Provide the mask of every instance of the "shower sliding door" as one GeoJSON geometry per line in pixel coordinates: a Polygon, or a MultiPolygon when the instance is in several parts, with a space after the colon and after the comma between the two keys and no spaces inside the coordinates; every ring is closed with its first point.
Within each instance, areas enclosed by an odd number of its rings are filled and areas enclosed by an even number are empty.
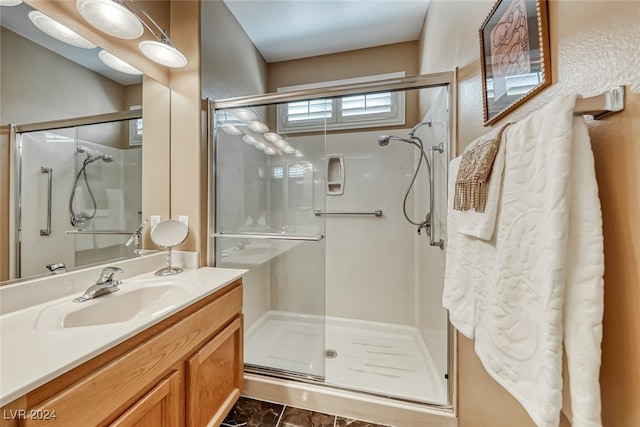
{"type": "Polygon", "coordinates": [[[126,241],[141,222],[142,210],[142,175],[141,170],[142,144],[132,143],[129,136],[129,120],[104,123],[96,123],[55,129],[27,130],[16,134],[14,151],[16,168],[13,180],[15,188],[15,255],[12,277],[16,278],[48,273],[46,265],[63,263],[68,268],[133,256],[135,245],[125,246],[126,241]]]}
{"type": "MultiPolygon", "coordinates": [[[[440,302],[443,283],[447,169],[451,143],[452,97],[446,78],[436,76],[436,83],[413,89],[404,89],[380,90],[358,93],[356,89],[346,94],[305,98],[303,93],[273,95],[280,102],[259,106],[260,102],[233,105],[237,100],[214,102],[215,148],[212,158],[215,186],[213,241],[216,267],[248,268],[244,280],[245,360],[248,370],[286,377],[301,376],[334,387],[407,401],[444,406],[450,405],[450,347],[448,317],[440,302]],[[419,103],[428,107],[421,115],[419,103]],[[389,118],[398,112],[399,120],[389,118]]],[[[259,101],[270,100],[271,95],[254,98],[259,101]]]]}
{"type": "Polygon", "coordinates": [[[324,180],[319,169],[324,155],[324,133],[318,133],[294,143],[276,135],[274,126],[269,124],[269,119],[275,117],[276,106],[217,110],[215,114],[216,128],[215,154],[216,188],[215,262],[218,267],[246,268],[250,271],[244,276],[245,362],[247,366],[275,370],[291,375],[320,379],[324,378],[324,315],[325,309],[324,220],[314,215],[314,210],[324,208],[324,194],[319,187],[324,180]]]}

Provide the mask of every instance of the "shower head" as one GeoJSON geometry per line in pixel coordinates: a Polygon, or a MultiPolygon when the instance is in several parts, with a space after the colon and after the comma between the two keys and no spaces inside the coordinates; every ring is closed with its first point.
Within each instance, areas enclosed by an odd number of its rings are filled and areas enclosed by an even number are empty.
{"type": "Polygon", "coordinates": [[[383,134],[378,137],[378,143],[380,146],[384,146],[388,145],[391,140],[406,142],[411,144],[415,144],[415,142],[409,139],[402,138],[396,136],[383,134]]]}
{"type": "Polygon", "coordinates": [[[89,164],[99,160],[102,160],[107,163],[113,162],[113,156],[110,154],[102,154],[95,156],[89,155],[89,153],[85,161],[88,165],[89,164]]]}

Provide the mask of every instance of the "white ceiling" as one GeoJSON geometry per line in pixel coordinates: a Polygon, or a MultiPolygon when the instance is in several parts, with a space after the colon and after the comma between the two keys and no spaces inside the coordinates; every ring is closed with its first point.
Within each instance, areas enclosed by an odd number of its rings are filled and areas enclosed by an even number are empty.
{"type": "Polygon", "coordinates": [[[430,0],[223,0],[266,61],[270,63],[408,41],[418,40],[430,0]]]}

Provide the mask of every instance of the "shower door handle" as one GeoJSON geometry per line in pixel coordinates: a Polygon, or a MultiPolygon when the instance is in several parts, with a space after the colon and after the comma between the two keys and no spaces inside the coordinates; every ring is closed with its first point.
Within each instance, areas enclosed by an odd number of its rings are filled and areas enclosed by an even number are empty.
{"type": "Polygon", "coordinates": [[[435,199],[434,195],[435,185],[435,152],[442,153],[444,152],[444,145],[442,142],[438,145],[430,146],[431,161],[431,165],[429,169],[430,202],[429,225],[428,232],[430,239],[430,246],[436,246],[440,248],[440,249],[444,249],[444,240],[440,239],[436,243],[434,236],[434,203],[435,199]]]}
{"type": "Polygon", "coordinates": [[[48,182],[47,189],[47,225],[45,229],[40,229],[40,236],[49,236],[51,233],[51,228],[52,206],[52,190],[53,170],[52,168],[41,166],[41,173],[46,173],[48,182]]]}
{"type": "Polygon", "coordinates": [[[324,239],[324,235],[299,235],[291,234],[289,235],[277,233],[213,233],[211,237],[234,238],[276,240],[303,241],[320,241],[324,239]]]}

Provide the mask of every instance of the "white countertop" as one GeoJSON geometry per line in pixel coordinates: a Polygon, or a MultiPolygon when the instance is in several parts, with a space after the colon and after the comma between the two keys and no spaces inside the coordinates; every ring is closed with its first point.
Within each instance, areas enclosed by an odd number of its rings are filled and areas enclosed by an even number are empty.
{"type": "MultiPolygon", "coordinates": [[[[247,270],[206,267],[184,271],[178,275],[163,277],[148,273],[124,279],[119,292],[107,295],[82,303],[71,303],[78,294],[69,295],[16,310],[3,313],[0,318],[0,407],[8,403],[107,350],[240,278],[247,270]],[[142,287],[159,285],[171,292],[170,298],[161,298],[154,302],[154,310],[147,310],[124,322],[75,327],[61,327],[61,313],[68,313],[70,309],[78,310],[102,302],[117,303],[117,300],[106,301],[110,298],[117,298],[142,287]]],[[[29,286],[28,282],[19,286],[29,286]]]]}

